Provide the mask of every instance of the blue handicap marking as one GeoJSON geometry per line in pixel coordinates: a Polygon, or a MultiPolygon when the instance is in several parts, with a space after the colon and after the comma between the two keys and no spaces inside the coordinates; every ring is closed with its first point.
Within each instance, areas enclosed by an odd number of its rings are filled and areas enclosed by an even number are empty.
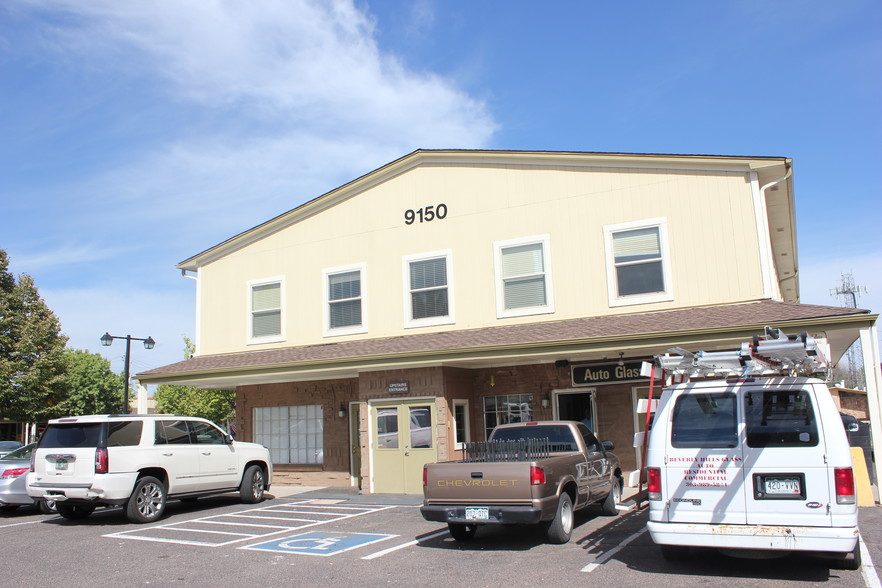
{"type": "Polygon", "coordinates": [[[244,549],[298,554],[305,555],[329,556],[394,537],[398,535],[367,533],[318,532],[310,532],[242,547],[244,549]]]}

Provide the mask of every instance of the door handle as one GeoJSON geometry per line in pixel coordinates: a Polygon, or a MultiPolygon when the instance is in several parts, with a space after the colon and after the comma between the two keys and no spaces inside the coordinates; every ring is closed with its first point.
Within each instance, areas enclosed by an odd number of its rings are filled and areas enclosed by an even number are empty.
{"type": "Polygon", "coordinates": [[[404,455],[407,456],[411,455],[410,454],[410,451],[405,451],[404,455]]]}
{"type": "Polygon", "coordinates": [[[161,454],[164,456],[170,456],[168,457],[175,455],[171,452],[165,452],[161,454]]]}
{"type": "Polygon", "coordinates": [[[211,455],[211,451],[202,451],[201,454],[204,455],[211,455]]]}

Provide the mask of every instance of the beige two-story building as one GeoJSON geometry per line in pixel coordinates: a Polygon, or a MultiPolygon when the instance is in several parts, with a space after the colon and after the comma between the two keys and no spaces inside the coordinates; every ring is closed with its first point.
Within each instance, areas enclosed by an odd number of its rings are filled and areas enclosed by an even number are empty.
{"type": "Polygon", "coordinates": [[[648,395],[650,382],[639,375],[640,363],[675,346],[696,350],[734,349],[770,324],[792,334],[805,331],[825,342],[836,360],[858,336],[865,342],[865,365],[877,366],[869,376],[871,409],[878,412],[879,358],[874,314],[864,310],[800,304],[791,160],[787,158],[499,151],[419,150],[183,261],[177,268],[196,281],[196,354],[188,360],[139,374],[140,381],[235,389],[239,437],[269,446],[276,470],[310,474],[317,483],[347,483],[369,492],[420,493],[423,463],[456,458],[465,442],[483,440],[497,423],[560,418],[587,421],[601,439],[613,440],[625,468],[638,469],[640,456],[632,441],[646,418],[637,412],[638,400],[648,395]]]}

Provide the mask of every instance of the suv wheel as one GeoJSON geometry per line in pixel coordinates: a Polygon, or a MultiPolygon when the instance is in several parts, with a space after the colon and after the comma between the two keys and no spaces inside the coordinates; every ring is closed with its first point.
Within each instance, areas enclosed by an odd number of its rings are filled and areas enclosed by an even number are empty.
{"type": "Polygon", "coordinates": [[[246,470],[240,486],[240,498],[243,503],[257,503],[261,501],[264,495],[265,479],[263,471],[261,467],[257,465],[251,465],[246,470]]]}
{"type": "Polygon", "coordinates": [[[126,508],[127,518],[134,523],[147,523],[152,522],[160,518],[164,511],[167,494],[165,485],[155,477],[147,476],[141,478],[136,482],[133,492],[128,501],[126,508]]]}

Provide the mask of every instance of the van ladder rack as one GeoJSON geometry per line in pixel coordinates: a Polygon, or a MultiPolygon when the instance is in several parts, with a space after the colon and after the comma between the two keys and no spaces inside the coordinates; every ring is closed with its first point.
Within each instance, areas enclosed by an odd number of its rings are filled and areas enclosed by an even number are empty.
{"type": "Polygon", "coordinates": [[[735,376],[739,377],[800,374],[804,375],[827,374],[828,362],[816,344],[815,339],[804,332],[797,336],[788,336],[779,329],[766,326],[764,337],[754,336],[752,342],[744,342],[739,350],[729,351],[692,353],[680,347],[671,348],[668,354],[656,356],[657,364],[669,375],[685,377],[728,377],[735,376]]]}

